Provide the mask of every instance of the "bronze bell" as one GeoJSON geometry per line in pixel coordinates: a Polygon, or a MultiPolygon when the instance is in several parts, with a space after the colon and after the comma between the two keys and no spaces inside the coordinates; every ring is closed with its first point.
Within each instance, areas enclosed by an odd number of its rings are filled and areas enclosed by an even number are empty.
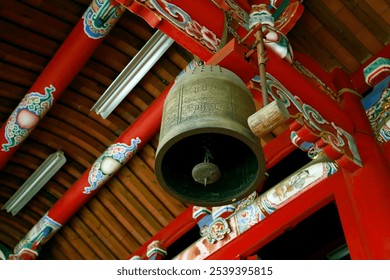
{"type": "Polygon", "coordinates": [[[261,145],[258,138],[252,133],[247,124],[247,120],[256,110],[251,94],[241,79],[231,71],[220,67],[211,66],[200,66],[184,74],[178,78],[168,94],[164,104],[159,143],[156,154],[155,167],[155,174],[162,187],[170,194],[179,200],[192,205],[203,206],[215,206],[231,204],[248,195],[259,187],[265,173],[265,161],[261,145]]]}

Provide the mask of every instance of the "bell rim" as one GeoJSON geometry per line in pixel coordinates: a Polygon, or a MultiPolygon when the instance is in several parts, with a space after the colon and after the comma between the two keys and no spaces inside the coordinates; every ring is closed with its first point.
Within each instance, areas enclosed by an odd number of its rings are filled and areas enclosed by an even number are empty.
{"type": "Polygon", "coordinates": [[[191,205],[202,206],[221,206],[234,203],[244,198],[260,187],[262,182],[265,178],[265,159],[263,150],[260,141],[256,141],[256,137],[252,134],[250,138],[246,137],[237,131],[224,127],[207,126],[209,127],[203,127],[187,130],[183,133],[179,133],[176,137],[172,137],[161,145],[159,144],[158,150],[156,152],[154,172],[162,188],[169,194],[180,201],[191,205]],[[246,189],[239,193],[233,198],[213,202],[207,201],[209,202],[200,201],[195,203],[194,199],[188,199],[176,192],[170,187],[168,185],[163,175],[161,167],[165,155],[169,150],[174,145],[179,141],[188,137],[205,133],[210,133],[210,128],[214,129],[212,133],[224,135],[232,137],[245,143],[255,156],[258,162],[258,171],[255,178],[251,182],[252,187],[246,189]]]}

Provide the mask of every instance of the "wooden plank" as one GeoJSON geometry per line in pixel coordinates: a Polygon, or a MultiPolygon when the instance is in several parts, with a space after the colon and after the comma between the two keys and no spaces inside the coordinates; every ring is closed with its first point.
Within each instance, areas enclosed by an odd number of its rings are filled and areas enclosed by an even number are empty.
{"type": "Polygon", "coordinates": [[[379,40],[385,45],[389,42],[390,38],[390,28],[388,24],[373,10],[369,4],[364,1],[359,1],[341,0],[344,4],[362,23],[366,28],[372,32],[375,36],[379,40]]]}
{"type": "MultiPolygon", "coordinates": [[[[19,211],[18,216],[20,212],[30,215],[33,214],[30,212],[33,212],[34,213],[36,217],[41,217],[46,213],[49,208],[45,205],[43,205],[35,200],[34,199],[30,201],[19,211]]],[[[38,222],[38,221],[40,218],[35,221],[38,222]]]]}
{"type": "MultiPolygon", "coordinates": [[[[67,240],[61,236],[57,239],[52,239],[39,251],[38,260],[83,260],[84,258],[76,251],[74,247],[70,246],[67,240]]],[[[59,233],[55,234],[59,236],[59,233]]]]}
{"type": "Polygon", "coordinates": [[[340,42],[360,63],[364,63],[372,55],[364,46],[350,31],[343,23],[336,19],[334,15],[327,7],[322,1],[316,1],[310,0],[303,3],[319,20],[327,30],[335,36],[340,42]]]}
{"type": "Polygon", "coordinates": [[[389,25],[390,25],[390,17],[388,16],[390,13],[390,5],[389,8],[388,8],[381,14],[381,18],[389,25]]]}
{"type": "Polygon", "coordinates": [[[343,64],[346,69],[347,73],[351,74],[358,70],[361,65],[349,51],[345,48],[339,48],[335,54],[335,55],[343,64]]]}
{"type": "Polygon", "coordinates": [[[375,10],[376,13],[381,14],[386,10],[389,6],[390,5],[389,0],[361,0],[363,1],[370,5],[373,10],[375,10]]]}
{"type": "Polygon", "coordinates": [[[363,42],[363,43],[371,53],[376,54],[380,52],[384,47],[384,46],[375,36],[375,35],[366,28],[364,27],[361,31],[356,34],[356,37],[363,42]]]}
{"type": "Polygon", "coordinates": [[[133,236],[128,240],[133,249],[141,244],[146,241],[145,238],[150,235],[145,229],[142,223],[138,219],[134,217],[133,213],[127,210],[122,204],[108,189],[104,188],[99,193],[97,197],[103,203],[106,208],[107,213],[110,213],[114,219],[118,221],[125,229],[126,233],[122,238],[126,238],[126,235],[130,236],[129,233],[133,236]]]}
{"type": "Polygon", "coordinates": [[[0,30],[7,30],[7,32],[0,32],[0,40],[7,42],[18,47],[22,49],[27,49],[32,52],[38,53],[45,57],[52,57],[59,47],[58,43],[50,39],[43,36],[30,31],[11,23],[0,19],[0,30]]]}
{"type": "Polygon", "coordinates": [[[130,57],[111,46],[105,43],[100,45],[94,53],[92,57],[93,60],[106,66],[112,70],[113,74],[109,77],[113,80],[115,79],[117,75],[121,72],[130,61],[132,57],[130,57]]]}
{"type": "MultiPolygon", "coordinates": [[[[17,216],[13,217],[12,220],[15,220],[17,224],[20,224],[22,228],[21,229],[22,235],[26,234],[30,229],[40,218],[39,214],[33,213],[31,213],[19,212],[17,216]]],[[[15,192],[10,190],[12,190],[12,186],[8,186],[6,182],[8,181],[4,181],[0,180],[0,181],[2,188],[2,194],[1,194],[4,199],[4,204],[11,196],[11,195],[15,192]]],[[[3,211],[2,210],[1,215],[2,216],[4,216],[10,219],[11,215],[3,211]]]]}
{"type": "Polygon", "coordinates": [[[2,17],[8,20],[26,28],[34,31],[37,33],[44,34],[45,36],[58,41],[63,41],[72,29],[74,25],[66,23],[66,22],[59,18],[53,17],[22,3],[15,1],[3,1],[2,5],[4,6],[4,9],[1,9],[0,13],[2,17]]]}
{"type": "Polygon", "coordinates": [[[115,259],[115,256],[113,254],[99,238],[95,234],[84,222],[78,215],[82,212],[84,208],[79,211],[77,215],[72,218],[68,223],[72,228],[80,237],[86,243],[89,248],[94,251],[96,255],[96,259],[103,259],[101,260],[110,259],[115,259]]]}
{"type": "Polygon", "coordinates": [[[72,114],[69,117],[64,114],[58,114],[63,117],[63,121],[70,120],[74,114],[78,116],[74,118],[76,122],[72,121],[72,125],[80,127],[90,127],[88,130],[91,135],[93,135],[102,141],[107,147],[113,143],[120,133],[122,131],[128,127],[129,123],[112,113],[106,120],[102,118],[94,112],[90,110],[93,106],[93,102],[81,94],[72,91],[70,92],[66,92],[65,95],[57,105],[52,110],[53,114],[57,115],[56,110],[64,110],[68,111],[72,114]],[[66,108],[57,109],[58,104],[63,105],[67,105],[66,108]],[[82,122],[78,121],[82,117],[82,122]],[[73,114],[71,110],[74,110],[73,114]]]}
{"type": "Polygon", "coordinates": [[[74,25],[80,18],[85,11],[85,7],[78,5],[71,1],[52,1],[30,0],[21,0],[25,3],[39,10],[56,18],[59,18],[65,22],[69,22],[69,23],[74,25]]]}
{"type": "Polygon", "coordinates": [[[164,83],[164,84],[168,85],[174,81],[179,73],[180,73],[182,69],[175,64],[166,58],[168,54],[167,54],[169,50],[168,49],[165,55],[164,53],[164,55],[152,69],[152,73],[161,79],[164,83]]]}
{"type": "Polygon", "coordinates": [[[10,224],[11,220],[7,218],[2,215],[0,215],[0,221],[2,225],[0,229],[0,235],[2,243],[8,246],[12,249],[14,248],[23,237],[23,235],[18,231],[14,230],[14,229],[11,223],[10,224]]]}
{"type": "Polygon", "coordinates": [[[68,123],[73,126],[77,126],[80,130],[89,132],[87,133],[97,139],[103,144],[110,145],[117,136],[108,130],[100,123],[79,112],[72,109],[60,103],[56,103],[51,110],[49,114],[52,114],[57,116],[61,116],[61,121],[68,123]]]}
{"type": "MultiPolygon", "coordinates": [[[[339,12],[343,7],[343,2],[342,4],[341,0],[332,0],[330,1],[326,1],[324,2],[327,6],[330,11],[335,14],[339,12]]],[[[318,0],[316,0],[317,3],[318,0]]]]}
{"type": "MultiPolygon", "coordinates": [[[[117,107],[114,112],[117,116],[126,121],[130,123],[133,123],[137,117],[141,114],[141,111],[132,104],[130,103],[125,99],[125,100],[121,102],[120,106],[117,107]]],[[[120,130],[120,133],[118,130],[118,134],[122,134],[124,130],[120,130]]]]}
{"type": "Polygon", "coordinates": [[[0,81],[0,94],[2,99],[4,98],[14,100],[15,107],[22,99],[27,92],[27,87],[25,87],[9,83],[9,82],[0,81]]]}
{"type": "Polygon", "coordinates": [[[126,209],[128,211],[135,217],[142,222],[143,227],[147,230],[149,235],[152,236],[162,228],[162,226],[157,220],[157,218],[152,215],[146,207],[140,203],[139,199],[135,197],[132,193],[127,190],[124,185],[121,184],[118,179],[114,177],[110,181],[107,185],[107,187],[110,191],[116,198],[126,209]]]}
{"type": "Polygon", "coordinates": [[[57,172],[53,179],[46,184],[44,188],[46,192],[55,197],[57,199],[53,202],[55,202],[59,199],[60,199],[67,189],[67,188],[62,185],[61,182],[58,182],[58,184],[55,180],[55,177],[60,178],[62,178],[64,173],[65,172],[57,172]]]}
{"type": "Polygon", "coordinates": [[[13,46],[11,45],[0,42],[0,59],[5,62],[34,73],[41,73],[44,68],[43,65],[47,64],[47,59],[41,56],[13,46]]]}
{"type": "Polygon", "coordinates": [[[44,161],[39,158],[36,157],[29,154],[23,153],[16,153],[12,158],[12,162],[30,169],[33,170],[34,170],[44,161]]]}
{"type": "Polygon", "coordinates": [[[64,151],[68,158],[72,158],[84,166],[84,167],[89,168],[96,158],[84,150],[78,147],[76,147],[70,142],[49,132],[43,130],[38,127],[31,133],[30,137],[38,142],[42,142],[42,145],[46,145],[55,149],[56,150],[60,150],[64,151]]]}
{"type": "Polygon", "coordinates": [[[125,164],[119,171],[116,176],[136,198],[140,201],[143,206],[147,208],[156,219],[164,226],[170,222],[174,217],[165,207],[145,185],[135,176],[133,172],[129,170],[125,164]]]}
{"type": "MultiPolygon", "coordinates": [[[[105,195],[99,195],[90,200],[89,206],[94,213],[99,215],[98,217],[101,222],[107,227],[112,234],[115,239],[120,243],[123,249],[124,255],[120,255],[119,258],[121,259],[129,255],[127,253],[132,251],[139,247],[140,245],[131,234],[120,221],[119,217],[115,215],[108,209],[111,205],[110,201],[105,200],[105,195]]],[[[107,192],[106,187],[98,193],[103,193],[107,192]]]]}
{"type": "Polygon", "coordinates": [[[135,36],[128,31],[120,28],[117,23],[116,27],[111,30],[109,35],[105,38],[104,43],[115,49],[128,56],[126,64],[130,61],[130,58],[134,57],[138,53],[139,49],[144,45],[144,41],[135,36]]]}
{"type": "Polygon", "coordinates": [[[5,64],[3,63],[1,64],[0,65],[0,79],[6,81],[10,83],[14,83],[20,86],[30,87],[36,79],[38,75],[38,73],[34,73],[20,68],[9,64],[5,64]]]}
{"type": "MultiPolygon", "coordinates": [[[[52,240],[49,241],[53,243],[55,249],[55,244],[64,243],[67,245],[61,245],[66,248],[70,247],[75,250],[70,254],[65,254],[71,259],[78,259],[79,256],[82,259],[98,259],[97,255],[72,228],[72,227],[68,225],[64,225],[57,234],[53,236],[52,240]]],[[[53,255],[55,254],[55,250],[51,250],[53,255]]],[[[42,249],[43,250],[47,249],[44,246],[42,249]]]]}
{"type": "Polygon", "coordinates": [[[166,56],[182,70],[185,69],[188,64],[189,63],[193,60],[194,56],[189,52],[177,43],[173,43],[166,53],[166,56]]]}
{"type": "Polygon", "coordinates": [[[136,155],[129,163],[129,165],[136,176],[142,181],[144,185],[148,187],[149,189],[163,204],[175,217],[185,210],[186,208],[183,203],[175,199],[164,190],[162,188],[159,184],[154,174],[142,160],[136,155]]]}
{"type": "Polygon", "coordinates": [[[93,102],[97,101],[101,95],[106,89],[106,87],[102,85],[98,82],[94,81],[83,75],[77,75],[72,81],[68,88],[69,89],[80,94],[81,93],[87,98],[88,98],[93,102]]]}
{"type": "Polygon", "coordinates": [[[304,47],[304,53],[307,53],[322,66],[324,70],[329,71],[336,67],[342,67],[334,56],[332,52],[327,49],[314,35],[306,31],[306,27],[302,23],[298,22],[296,26],[297,29],[289,33],[289,37],[291,37],[293,42],[297,42],[304,47]]]}
{"type": "Polygon", "coordinates": [[[46,191],[46,187],[48,184],[57,185],[59,185],[53,182],[48,182],[37,195],[34,196],[32,200],[36,201],[38,203],[42,203],[40,204],[45,205],[45,209],[50,209],[57,200],[57,198],[53,195],[50,193],[46,191]]]}
{"type": "Polygon", "coordinates": [[[341,65],[344,70],[348,73],[352,73],[356,70],[356,65],[360,65],[359,61],[344,47],[340,43],[327,29],[322,28],[315,34],[315,38],[322,42],[324,46],[338,61],[341,65]]]}
{"type": "MultiPolygon", "coordinates": [[[[8,174],[11,176],[12,176],[18,180],[15,186],[13,186],[11,187],[15,189],[15,192],[23,183],[33,172],[34,171],[23,166],[15,164],[13,164],[4,170],[4,173],[8,174]]],[[[6,182],[5,185],[8,185],[6,182]]]]}
{"type": "Polygon", "coordinates": [[[348,27],[355,36],[370,52],[374,54],[380,51],[384,46],[375,36],[375,35],[368,30],[363,24],[347,7],[343,7],[336,15],[339,19],[342,22],[348,27]]]}
{"type": "Polygon", "coordinates": [[[147,143],[151,145],[154,150],[157,150],[159,139],[159,133],[158,133],[147,143]]]}
{"type": "Polygon", "coordinates": [[[53,134],[65,139],[84,150],[89,152],[93,157],[98,158],[101,154],[106,149],[105,146],[100,143],[94,138],[90,136],[90,134],[78,129],[77,127],[68,125],[68,124],[61,121],[53,118],[47,115],[44,122],[43,120],[40,124],[40,128],[49,131],[53,134]]]}
{"type": "Polygon", "coordinates": [[[6,212],[2,212],[0,216],[0,221],[3,226],[1,228],[2,231],[8,233],[9,236],[12,237],[13,242],[8,246],[14,245],[11,246],[15,246],[24,236],[23,232],[28,232],[30,228],[30,223],[26,222],[22,219],[18,217],[19,218],[10,218],[10,215],[5,213],[6,212]]]}
{"type": "Polygon", "coordinates": [[[127,252],[118,241],[117,239],[113,237],[110,231],[102,222],[99,218],[100,213],[96,208],[94,212],[91,211],[89,204],[87,204],[78,214],[81,220],[87,225],[97,238],[101,241],[104,246],[106,250],[105,251],[109,253],[105,259],[118,259],[120,255],[125,255],[127,252]]]}
{"type": "Polygon", "coordinates": [[[106,88],[108,88],[112,82],[117,76],[117,72],[113,71],[107,67],[105,65],[95,61],[91,60],[89,60],[81,70],[80,73],[81,74],[87,77],[92,80],[97,82],[104,86],[106,88]]]}
{"type": "MultiPolygon", "coordinates": [[[[141,111],[145,111],[149,105],[153,102],[156,96],[151,95],[150,93],[141,87],[135,87],[131,92],[128,97],[131,102],[135,102],[135,100],[133,101],[132,97],[134,96],[139,100],[138,103],[140,106],[136,106],[139,108],[143,110],[141,111]],[[142,103],[144,106],[141,105],[142,103]]],[[[159,82],[156,80],[152,80],[149,82],[159,82]]],[[[136,105],[135,103],[132,104],[136,105]]]]}
{"type": "Polygon", "coordinates": [[[14,104],[16,103],[9,100],[5,99],[4,98],[4,103],[0,105],[0,111],[4,116],[4,122],[6,121],[14,110],[17,105],[18,104],[14,104]]]}
{"type": "Polygon", "coordinates": [[[60,189],[62,190],[59,191],[64,192],[68,189],[74,184],[77,179],[66,172],[66,164],[64,167],[59,170],[53,178],[60,184],[63,186],[64,190],[60,189]]]}
{"type": "Polygon", "coordinates": [[[127,102],[131,104],[141,112],[145,111],[147,108],[149,104],[145,102],[146,99],[150,99],[146,101],[152,103],[153,100],[147,92],[146,92],[141,88],[137,86],[125,97],[124,102],[127,102]]]}
{"type": "Polygon", "coordinates": [[[150,169],[154,172],[155,157],[156,151],[148,142],[142,149],[142,150],[137,153],[137,154],[150,169]]]}
{"type": "Polygon", "coordinates": [[[150,72],[149,71],[139,83],[138,86],[142,87],[144,90],[148,92],[151,96],[158,97],[163,90],[168,86],[150,72]]]}

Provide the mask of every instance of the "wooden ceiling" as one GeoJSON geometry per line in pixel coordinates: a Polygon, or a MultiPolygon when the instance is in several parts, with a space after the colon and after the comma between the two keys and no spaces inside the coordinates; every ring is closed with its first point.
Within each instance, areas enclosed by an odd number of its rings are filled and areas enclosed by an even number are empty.
{"type": "MultiPolygon", "coordinates": [[[[103,119],[90,109],[125,66],[155,31],[138,16],[126,11],[113,29],[43,120],[0,172],[0,208],[49,155],[57,150],[63,150],[68,161],[46,186],[15,217],[5,211],[0,211],[0,243],[13,248],[62,195],[151,103],[192,59],[192,55],[175,43],[137,86],[107,119],[103,119]]],[[[183,211],[187,206],[166,194],[159,185],[153,173],[154,159],[158,139],[158,134],[131,160],[42,248],[41,257],[49,259],[125,259],[183,211]]],[[[89,4],[91,0],[9,0],[0,2],[0,124],[4,123],[34,82],[78,21],[89,4]]],[[[352,75],[367,60],[387,45],[390,39],[390,0],[304,0],[305,12],[288,36],[293,49],[314,57],[327,72],[338,66],[352,75]]]]}

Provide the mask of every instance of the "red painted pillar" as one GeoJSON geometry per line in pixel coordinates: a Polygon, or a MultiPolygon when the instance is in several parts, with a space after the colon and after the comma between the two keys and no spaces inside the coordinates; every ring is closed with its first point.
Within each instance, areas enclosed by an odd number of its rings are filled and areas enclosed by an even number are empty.
{"type": "Polygon", "coordinates": [[[95,194],[120,168],[123,165],[130,160],[137,150],[141,149],[158,131],[160,127],[164,100],[169,91],[170,85],[128,128],[94,163],[75,183],[53,206],[29,232],[16,246],[14,249],[15,254],[10,256],[10,258],[19,259],[29,259],[34,258],[38,255],[37,252],[44,243],[51,238],[54,233],[59,229],[76,213],[80,210],[87,201],[92,198],[95,194]],[[37,253],[35,257],[32,251],[37,253]]]}
{"type": "Polygon", "coordinates": [[[29,135],[53,105],[83,66],[94,52],[125,10],[126,9],[113,0],[99,1],[93,0],[91,4],[87,9],[82,17],[35,82],[8,119],[1,128],[0,135],[0,168],[1,170],[20,145],[29,135]]]}
{"type": "Polygon", "coordinates": [[[390,174],[389,161],[385,158],[382,148],[373,135],[369,122],[359,97],[354,91],[348,76],[339,71],[335,73],[336,84],[339,88],[339,92],[342,90],[341,102],[354,124],[355,129],[354,138],[362,160],[363,166],[352,173],[345,170],[346,185],[335,189],[335,197],[348,246],[350,253],[352,259],[390,259],[390,205],[389,201],[390,193],[390,174]]]}

